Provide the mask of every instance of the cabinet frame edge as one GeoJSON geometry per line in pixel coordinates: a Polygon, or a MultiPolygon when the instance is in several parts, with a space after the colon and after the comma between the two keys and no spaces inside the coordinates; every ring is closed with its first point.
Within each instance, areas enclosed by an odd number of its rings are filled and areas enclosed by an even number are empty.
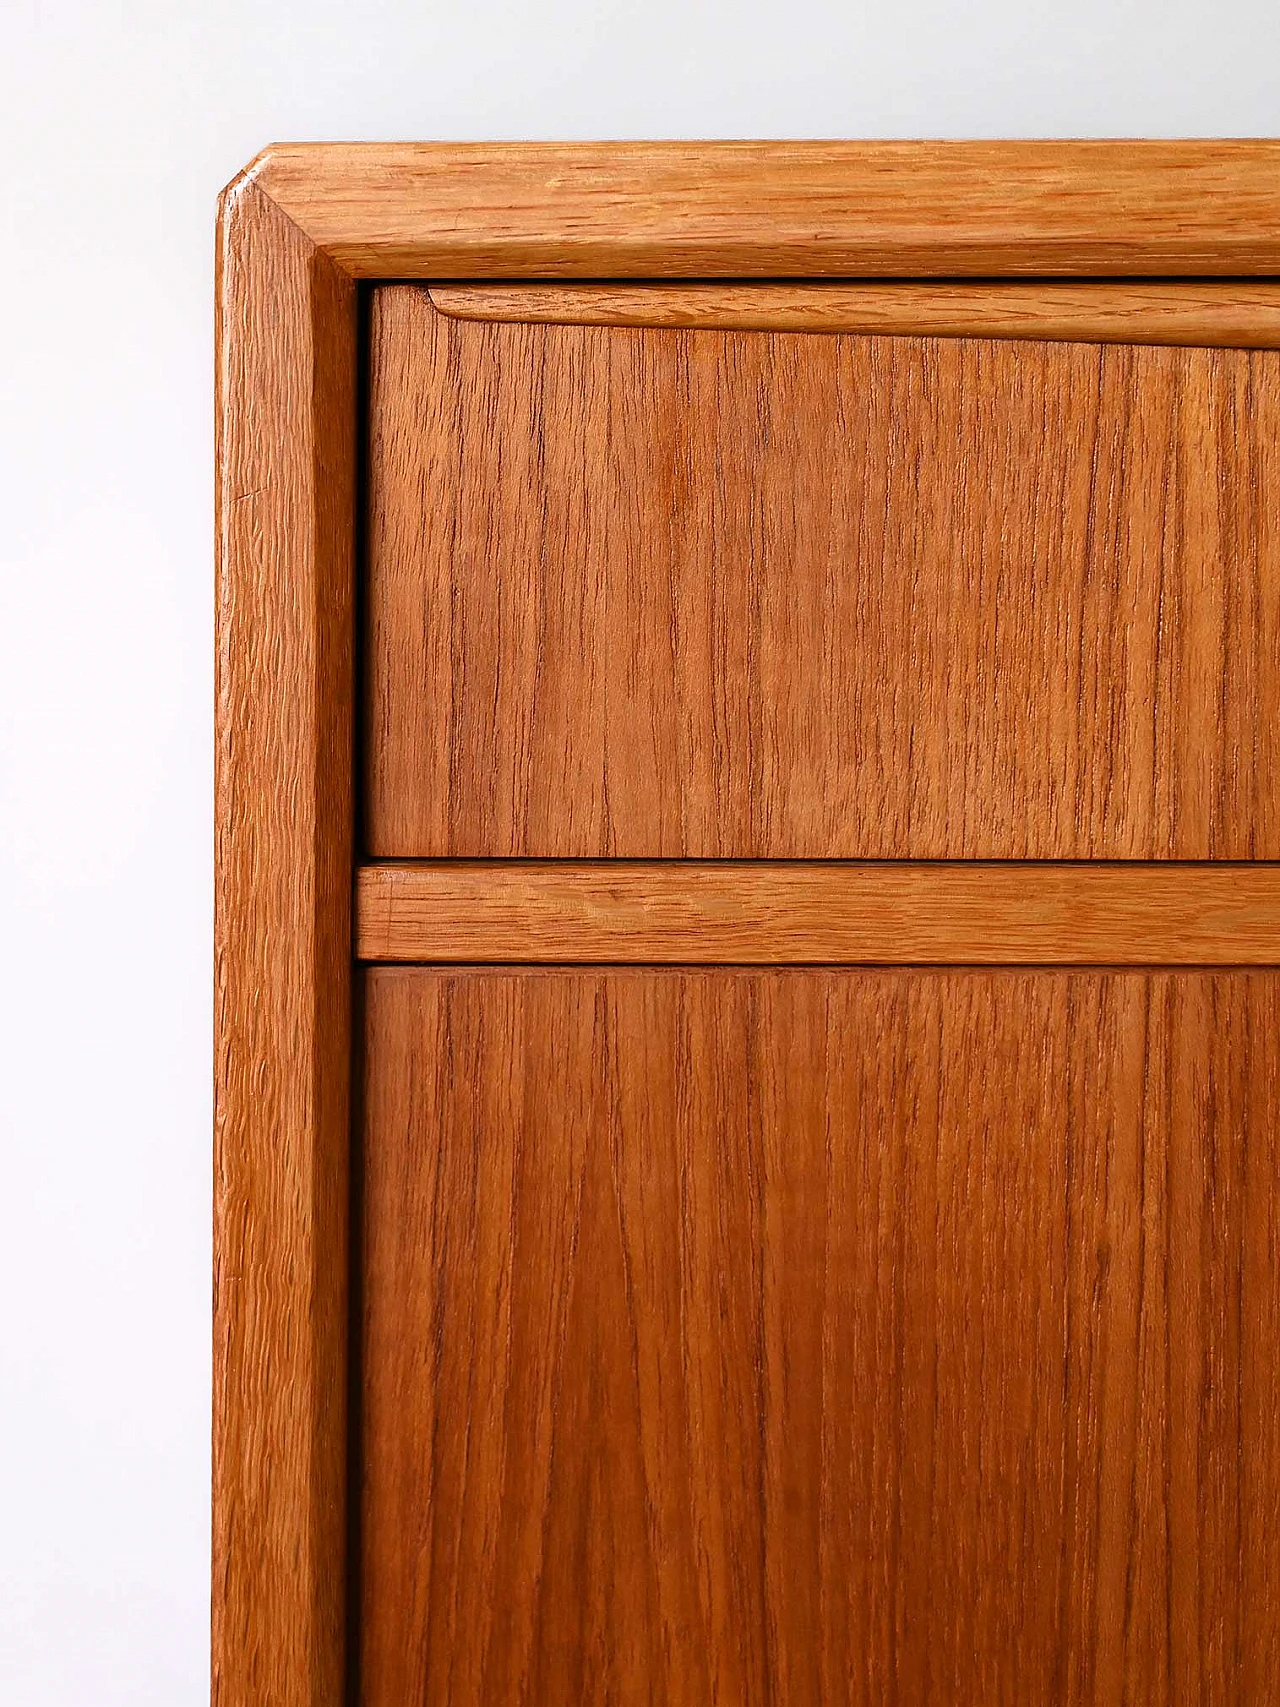
{"type": "Polygon", "coordinates": [[[351,1030],[350,896],[353,849],[353,642],[357,311],[355,283],[249,179],[239,179],[222,195],[217,245],[216,438],[215,1080],[212,1695],[214,1707],[332,1707],[343,1698],[345,1659],[347,1264],[351,1030]]]}
{"type": "Polygon", "coordinates": [[[1241,276],[1280,275],[1280,139],[1052,141],[709,141],[703,142],[274,144],[248,168],[248,175],[343,269],[358,278],[633,278],[1241,276]]]}
{"type": "Polygon", "coordinates": [[[1255,276],[1280,275],[1280,142],[1171,143],[786,143],[278,145],[263,152],[221,195],[217,240],[214,1321],[212,1697],[215,1707],[338,1707],[347,1690],[349,1217],[354,877],[354,659],[360,279],[1255,276]]]}

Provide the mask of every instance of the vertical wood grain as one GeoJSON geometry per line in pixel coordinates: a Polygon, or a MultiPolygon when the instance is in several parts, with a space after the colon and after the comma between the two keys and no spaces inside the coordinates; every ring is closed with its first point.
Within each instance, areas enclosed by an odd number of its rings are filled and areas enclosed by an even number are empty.
{"type": "Polygon", "coordinates": [[[336,1707],[342,1689],[345,1555],[347,1146],[349,1133],[352,636],[355,380],[355,288],[254,185],[241,181],[225,194],[219,228],[217,397],[218,491],[213,1622],[213,1699],[217,1707],[336,1707]]]}
{"type": "Polygon", "coordinates": [[[368,974],[364,1201],[363,1707],[543,1702],[1007,1703],[1011,1707],[1161,1701],[1199,1707],[1264,1699],[1280,1665],[1280,1392],[1270,1348],[1280,1327],[1276,1266],[1280,1108],[1280,975],[1266,973],[381,970],[368,974]]]}
{"type": "MultiPolygon", "coordinates": [[[[402,1707],[404,1703],[1223,1702],[1266,1699],[1280,1666],[1280,1396],[1275,1388],[1280,997],[1274,973],[378,970],[368,976],[358,1437],[347,1424],[355,295],[346,267],[369,277],[826,271],[1015,270],[1269,269],[1274,144],[1074,145],[751,145],[270,151],[223,198],[218,247],[218,606],[213,1697],[217,1707],[402,1707]],[[346,1468],[359,1442],[359,1577],[349,1583],[346,1468]],[[361,1675],[344,1662],[346,1594],[360,1595],[361,1675]]],[[[1280,848],[1280,536],[1267,497],[1280,476],[1280,357],[1233,354],[671,332],[442,326],[421,290],[379,290],[373,354],[369,819],[376,853],[1273,857],[1280,848]]]]}
{"type": "Polygon", "coordinates": [[[1280,474],[1280,353],[466,322],[435,314],[423,290],[400,285],[376,291],[372,352],[367,817],[370,853],[380,857],[1276,858],[1280,852],[1280,533],[1267,496],[1280,474]]]}

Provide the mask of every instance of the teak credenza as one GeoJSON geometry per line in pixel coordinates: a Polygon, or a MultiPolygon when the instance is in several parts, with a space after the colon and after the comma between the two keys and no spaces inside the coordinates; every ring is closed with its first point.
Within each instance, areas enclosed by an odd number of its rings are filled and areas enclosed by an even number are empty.
{"type": "Polygon", "coordinates": [[[292,145],[270,148],[224,193],[219,231],[214,1660],[215,1707],[816,1707],[1268,1702],[1280,1675],[1280,143],[292,145]]]}

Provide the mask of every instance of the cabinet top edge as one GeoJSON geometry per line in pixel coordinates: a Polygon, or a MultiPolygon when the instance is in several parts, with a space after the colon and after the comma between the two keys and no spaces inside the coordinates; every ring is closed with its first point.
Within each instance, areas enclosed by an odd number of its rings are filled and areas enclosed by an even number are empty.
{"type": "Polygon", "coordinates": [[[251,183],[345,271],[358,278],[997,276],[1280,275],[1280,139],[1098,140],[1060,141],[664,141],[489,143],[278,143],[264,150],[224,193],[224,206],[251,183]]]}

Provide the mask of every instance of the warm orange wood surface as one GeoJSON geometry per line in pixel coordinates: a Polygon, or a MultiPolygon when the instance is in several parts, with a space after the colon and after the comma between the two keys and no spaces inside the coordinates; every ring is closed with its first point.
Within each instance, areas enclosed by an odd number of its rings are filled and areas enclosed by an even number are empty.
{"type": "Polygon", "coordinates": [[[881,865],[812,863],[479,862],[362,866],[356,884],[355,951],[364,960],[416,962],[934,963],[1211,964],[1280,966],[1280,865],[890,863],[881,865]]]}
{"type": "Polygon", "coordinates": [[[353,803],[351,760],[355,493],[356,302],[352,284],[261,194],[244,184],[224,199],[218,239],[218,536],[215,1002],[214,1327],[212,1698],[216,1707],[336,1707],[344,1674],[347,1262],[349,1095],[350,900],[353,803]]]}
{"type": "Polygon", "coordinates": [[[1280,848],[1280,528],[1267,493],[1280,488],[1280,353],[472,323],[438,315],[419,287],[376,291],[372,332],[366,829],[373,856],[1013,858],[1277,858],[1280,848]]]}
{"type": "MultiPolygon", "coordinates": [[[[1102,274],[1132,336],[1251,342],[1280,271],[1280,142],[287,145],[266,151],[223,195],[218,244],[218,624],[212,1659],[214,1707],[785,1705],[1267,1702],[1280,1669],[1280,1394],[1276,1393],[1280,996],[1275,973],[1217,972],[352,968],[353,825],[383,854],[1278,856],[1280,355],[702,330],[484,325],[436,316],[421,285],[372,292],[372,421],[358,418],[357,279],[678,281],[753,280],[777,312],[777,280],[869,280],[890,314],[921,280],[1000,280],[1001,330],[1083,335],[1102,274]],[[351,1100],[353,973],[363,989],[364,1099],[351,1100]],[[352,692],[357,603],[369,614],[362,722],[352,692]],[[369,431],[371,512],[356,515],[355,437],[369,431]],[[369,757],[365,813],[352,798],[356,722],[369,757]],[[368,598],[355,591],[355,535],[368,534],[368,598]]],[[[943,910],[948,873],[901,869],[861,912],[811,874],[722,879],[649,868],[598,888],[592,871],[447,878],[363,876],[361,924],[387,949],[442,929],[595,953],[602,938],[773,953],[870,935],[903,960],[933,931],[1009,957],[1012,925],[1070,954],[1142,936],[1166,958],[1255,953],[1272,925],[1265,873],[1095,874],[1044,873],[943,910]]],[[[971,285],[926,287],[944,318],[971,285]]]]}
{"type": "Polygon", "coordinates": [[[380,971],[367,976],[363,1205],[362,1707],[552,1703],[969,1703],[1013,1707],[1266,1701],[1280,1668],[1280,1382],[1273,1350],[1280,1331],[1280,976],[1234,973],[380,971]]]}
{"type": "Polygon", "coordinates": [[[431,285],[429,293],[436,310],[458,318],[538,323],[877,333],[1217,347],[1280,347],[1280,285],[1270,281],[949,281],[764,283],[531,284],[522,282],[431,285]]]}
{"type": "Polygon", "coordinates": [[[359,277],[553,277],[912,275],[1280,274],[1280,141],[1251,139],[1127,140],[1077,141],[713,141],[709,142],[276,144],[249,168],[255,183],[337,263],[359,277]]]}

